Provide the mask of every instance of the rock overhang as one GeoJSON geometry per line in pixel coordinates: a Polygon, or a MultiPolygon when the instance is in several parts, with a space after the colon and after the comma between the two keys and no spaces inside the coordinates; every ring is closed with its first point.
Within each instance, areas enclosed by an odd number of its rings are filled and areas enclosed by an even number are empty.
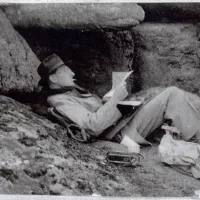
{"type": "Polygon", "coordinates": [[[46,28],[69,29],[98,30],[99,28],[112,29],[118,28],[123,29],[135,26],[144,20],[145,13],[141,6],[140,6],[135,3],[84,3],[78,4],[56,3],[52,3],[50,4],[6,4],[0,6],[14,27],[25,28],[46,28]]]}

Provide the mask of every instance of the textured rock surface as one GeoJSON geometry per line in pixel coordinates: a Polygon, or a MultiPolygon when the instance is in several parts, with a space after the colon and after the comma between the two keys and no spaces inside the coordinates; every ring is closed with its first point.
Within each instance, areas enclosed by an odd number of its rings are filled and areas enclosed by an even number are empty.
{"type": "Polygon", "coordinates": [[[105,28],[124,28],[137,25],[144,19],[144,12],[142,8],[136,4],[130,3],[132,4],[115,4],[109,3],[111,4],[32,4],[10,5],[3,7],[3,9],[13,25],[19,27],[29,28],[31,27],[54,28],[60,29],[61,28],[67,28],[94,29],[98,29],[98,27],[105,28]]]}
{"type": "MultiPolygon", "coordinates": [[[[26,39],[29,44],[41,61],[47,56],[53,53],[55,53],[61,57],[70,68],[74,71],[76,75],[76,79],[79,80],[81,85],[88,89],[92,92],[102,96],[111,89],[111,83],[112,71],[129,71],[132,67],[132,62],[134,54],[134,42],[132,35],[130,31],[120,31],[116,32],[110,31],[92,31],[88,32],[74,31],[65,30],[61,31],[51,30],[32,29],[30,30],[20,29],[19,31],[26,39]]],[[[131,79],[129,85],[132,86],[133,79],[132,81],[131,79]]]]}
{"type": "MultiPolygon", "coordinates": [[[[152,148],[142,149],[141,153],[145,158],[138,167],[125,167],[108,163],[105,158],[107,151],[113,150],[122,151],[127,150],[122,146],[115,143],[102,141],[86,144],[79,143],[66,137],[66,130],[58,125],[44,118],[33,113],[30,108],[4,96],[0,96],[0,153],[0,194],[25,194],[78,195],[89,195],[96,194],[106,196],[133,196],[131,197],[146,196],[152,197],[159,196],[168,197],[193,196],[195,191],[199,189],[200,185],[199,181],[191,177],[182,174],[164,165],[160,162],[157,150],[157,143],[152,148]]],[[[150,91],[144,91],[142,95],[148,96],[160,92],[158,87],[150,91]]]]}
{"type": "Polygon", "coordinates": [[[172,24],[144,23],[137,27],[133,28],[134,37],[135,42],[136,56],[134,64],[138,66],[138,83],[142,89],[148,88],[154,86],[166,86],[175,85],[181,88],[194,93],[200,94],[200,64],[199,66],[200,59],[200,55],[199,28],[197,25],[187,24],[172,24]]]}
{"type": "Polygon", "coordinates": [[[37,84],[39,78],[36,71],[39,61],[35,54],[32,51],[22,36],[17,33],[13,28],[9,21],[0,9],[0,25],[1,29],[0,34],[0,85],[0,91],[6,92],[10,90],[27,91],[32,91],[37,84]]]}
{"type": "Polygon", "coordinates": [[[140,3],[139,5],[144,9],[145,13],[145,21],[164,22],[187,22],[185,21],[199,22],[200,14],[200,4],[198,3],[140,3]]]}
{"type": "Polygon", "coordinates": [[[21,104],[4,96],[0,96],[0,110],[1,114],[0,147],[1,154],[0,155],[0,194],[51,194],[74,195],[88,195],[101,192],[102,194],[109,195],[110,192],[116,192],[116,195],[123,191],[128,183],[121,175],[113,171],[117,168],[107,165],[102,151],[96,149],[93,151],[89,145],[80,144],[70,140],[66,136],[66,130],[42,117],[35,115],[28,107],[21,104]],[[114,191],[108,191],[105,187],[109,187],[114,191]],[[117,176],[121,181],[122,182],[117,182],[117,176]],[[103,185],[101,183],[105,181],[107,183],[103,185]],[[112,180],[111,182],[110,176],[112,176],[112,180]]]}

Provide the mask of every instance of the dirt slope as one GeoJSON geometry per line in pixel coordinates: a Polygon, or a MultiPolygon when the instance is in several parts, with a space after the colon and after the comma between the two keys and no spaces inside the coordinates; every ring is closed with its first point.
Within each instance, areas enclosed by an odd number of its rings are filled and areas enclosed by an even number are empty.
{"type": "Polygon", "coordinates": [[[110,150],[126,150],[123,146],[114,143],[102,141],[89,144],[81,144],[66,137],[66,130],[58,125],[40,116],[33,113],[30,108],[1,95],[0,100],[1,121],[0,128],[0,152],[0,194],[15,194],[78,195],[89,195],[96,194],[104,196],[130,196],[134,197],[143,196],[153,197],[162,196],[168,197],[193,196],[195,191],[200,188],[200,181],[193,178],[182,174],[166,166],[159,161],[156,144],[151,148],[141,149],[144,159],[139,167],[125,167],[108,163],[105,159],[106,153],[110,150]]]}

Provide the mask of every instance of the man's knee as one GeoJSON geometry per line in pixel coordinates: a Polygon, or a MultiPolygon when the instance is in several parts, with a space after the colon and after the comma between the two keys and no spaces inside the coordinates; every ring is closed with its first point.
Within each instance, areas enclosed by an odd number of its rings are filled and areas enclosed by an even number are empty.
{"type": "Polygon", "coordinates": [[[169,93],[170,94],[176,95],[180,93],[182,90],[175,86],[171,86],[169,87],[165,90],[165,91],[169,93]]]}
{"type": "Polygon", "coordinates": [[[164,97],[162,98],[167,98],[167,99],[171,97],[171,96],[176,97],[182,97],[183,93],[183,90],[180,89],[174,86],[169,86],[171,87],[168,87],[160,94],[164,97]]]}

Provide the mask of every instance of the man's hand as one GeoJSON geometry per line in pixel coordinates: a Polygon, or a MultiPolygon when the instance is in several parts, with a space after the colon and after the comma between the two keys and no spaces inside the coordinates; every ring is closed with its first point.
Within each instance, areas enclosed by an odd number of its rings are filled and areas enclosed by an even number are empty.
{"type": "Polygon", "coordinates": [[[128,92],[126,88],[127,83],[126,82],[122,82],[115,90],[113,95],[112,98],[113,98],[118,102],[123,100],[128,96],[128,92]]]}

